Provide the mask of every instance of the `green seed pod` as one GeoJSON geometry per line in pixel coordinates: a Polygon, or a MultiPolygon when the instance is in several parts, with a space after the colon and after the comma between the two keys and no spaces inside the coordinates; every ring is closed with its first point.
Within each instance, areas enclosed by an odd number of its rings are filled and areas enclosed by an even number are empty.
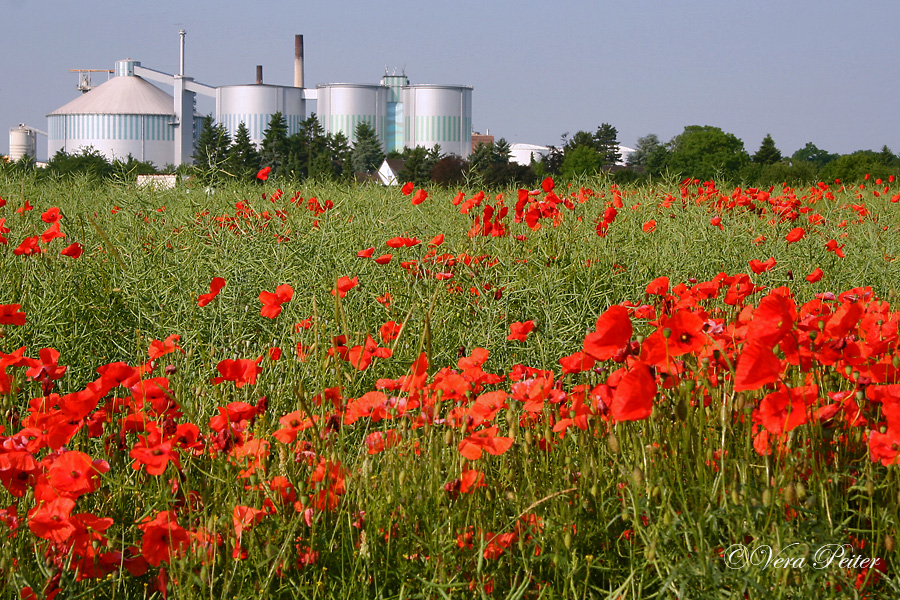
{"type": "Polygon", "coordinates": [[[767,507],[771,506],[772,498],[771,490],[767,488],[763,491],[762,496],[762,501],[763,505],[767,507]]]}
{"type": "Polygon", "coordinates": [[[445,432],[444,438],[445,444],[448,445],[452,445],[453,443],[453,431],[449,429],[445,432]]]}
{"type": "Polygon", "coordinates": [[[786,505],[796,505],[798,499],[794,483],[791,482],[786,485],[784,489],[783,494],[784,500],[786,505]]]}
{"type": "Polygon", "coordinates": [[[870,497],[874,496],[875,492],[875,485],[873,480],[872,479],[868,479],[866,483],[866,489],[867,493],[870,497]]]}
{"type": "Polygon", "coordinates": [[[525,445],[528,446],[532,445],[533,441],[533,435],[531,430],[526,430],[524,436],[525,441],[525,445]]]}
{"type": "Polygon", "coordinates": [[[610,433],[607,439],[608,446],[610,450],[614,454],[618,454],[620,451],[620,445],[618,437],[615,433],[610,433]]]}
{"type": "Polygon", "coordinates": [[[687,397],[682,397],[676,405],[676,416],[679,421],[686,421],[688,414],[688,401],[687,397]]]}
{"type": "Polygon", "coordinates": [[[564,545],[567,550],[571,548],[572,540],[572,534],[570,530],[567,530],[564,536],[564,545]]]}
{"type": "Polygon", "coordinates": [[[642,486],[644,482],[644,474],[641,468],[635,467],[632,472],[632,480],[635,487],[638,488],[642,486]]]}

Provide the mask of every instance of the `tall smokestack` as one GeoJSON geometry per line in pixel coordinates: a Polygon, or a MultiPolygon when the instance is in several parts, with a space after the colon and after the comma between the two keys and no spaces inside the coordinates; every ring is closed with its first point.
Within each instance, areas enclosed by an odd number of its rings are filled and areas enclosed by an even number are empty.
{"type": "Polygon", "coordinates": [[[299,35],[295,35],[295,53],[294,76],[294,87],[300,88],[304,88],[304,59],[303,36],[298,34],[299,35]]]}
{"type": "Polygon", "coordinates": [[[258,84],[262,84],[263,82],[263,66],[261,65],[257,65],[256,68],[256,83],[258,84]]]}

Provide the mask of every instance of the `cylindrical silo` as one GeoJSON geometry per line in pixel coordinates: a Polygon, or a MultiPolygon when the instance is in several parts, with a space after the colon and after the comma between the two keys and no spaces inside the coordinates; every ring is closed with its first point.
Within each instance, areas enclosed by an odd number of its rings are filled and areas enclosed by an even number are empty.
{"type": "Polygon", "coordinates": [[[387,115],[387,98],[388,88],[378,85],[331,83],[317,85],[317,116],[324,129],[331,134],[342,132],[351,142],[355,141],[355,131],[358,124],[364,121],[370,124],[384,146],[387,115]]]}
{"type": "Polygon", "coordinates": [[[116,62],[115,76],[48,115],[48,151],[50,159],[59,150],[72,154],[91,148],[102,154],[109,160],[126,160],[130,156],[136,160],[153,162],[158,168],[174,162],[174,101],[172,96],[134,74],[133,67],[141,64],[136,61],[127,60],[116,62]]]}
{"type": "Polygon", "coordinates": [[[466,158],[471,152],[472,102],[472,86],[418,84],[403,87],[404,133],[404,142],[407,147],[423,146],[429,148],[439,145],[443,153],[456,155],[466,158]]]}
{"type": "Polygon", "coordinates": [[[300,131],[302,121],[306,119],[305,102],[302,89],[293,87],[263,84],[243,85],[225,86],[216,88],[217,123],[224,125],[233,139],[240,123],[244,122],[249,131],[251,140],[257,145],[261,144],[272,115],[280,111],[287,125],[288,136],[300,131]]]}
{"type": "Polygon", "coordinates": [[[404,119],[403,88],[409,85],[409,81],[405,74],[397,75],[391,75],[385,74],[380,84],[387,89],[386,98],[385,150],[388,154],[393,151],[403,152],[404,147],[404,119]]]}
{"type": "Polygon", "coordinates": [[[15,162],[27,155],[34,159],[36,158],[36,132],[22,123],[16,128],[11,128],[9,135],[9,160],[15,162]]]}

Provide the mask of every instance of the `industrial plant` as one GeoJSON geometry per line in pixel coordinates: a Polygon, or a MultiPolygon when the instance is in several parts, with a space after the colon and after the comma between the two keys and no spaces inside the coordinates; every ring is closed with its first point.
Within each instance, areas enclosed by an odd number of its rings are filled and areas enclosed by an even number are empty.
{"type": "MultiPolygon", "coordinates": [[[[262,67],[257,67],[257,81],[253,84],[212,87],[198,82],[184,73],[184,51],[185,31],[180,31],[180,73],[170,74],[145,67],[135,59],[117,60],[109,80],[94,87],[82,80],[82,95],[48,114],[48,155],[52,157],[58,150],[72,154],[91,147],[110,160],[132,158],[153,163],[158,166],[191,163],[203,117],[195,111],[196,93],[215,99],[215,121],[225,127],[233,138],[243,121],[254,143],[260,144],[273,114],[279,112],[284,116],[289,135],[298,132],[307,115],[307,101],[317,101],[316,114],[325,131],[331,134],[342,133],[353,143],[357,124],[364,121],[373,127],[386,152],[419,146],[432,147],[437,144],[444,152],[466,157],[471,153],[472,110],[472,87],[463,85],[411,84],[405,74],[385,74],[379,84],[325,83],[311,89],[304,87],[304,53],[302,35],[295,36],[294,81],[292,86],[264,84],[262,80],[262,67]],[[171,95],[149,81],[173,86],[171,95]]],[[[10,131],[10,154],[13,161],[25,154],[35,155],[37,129],[22,125],[10,131]]]]}

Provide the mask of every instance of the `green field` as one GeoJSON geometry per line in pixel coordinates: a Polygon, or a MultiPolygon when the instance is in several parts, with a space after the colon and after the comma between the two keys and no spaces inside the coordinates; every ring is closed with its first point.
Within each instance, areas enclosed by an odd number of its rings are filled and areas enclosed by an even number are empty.
{"type": "Polygon", "coordinates": [[[713,183],[662,181],[630,190],[600,178],[534,190],[429,189],[422,203],[394,188],[284,182],[206,189],[185,184],[166,192],[76,178],[53,183],[8,175],[0,186],[0,434],[0,576],[9,597],[333,598],[827,598],[900,596],[894,549],[900,515],[896,448],[900,448],[899,312],[900,190],[891,183],[718,190],[713,183]],[[204,307],[197,300],[219,276],[226,284],[204,307]],[[269,293],[286,284],[279,312],[269,293]],[[77,258],[59,253],[74,242],[84,250],[77,258]],[[521,322],[534,328],[513,340],[521,322]]]}

